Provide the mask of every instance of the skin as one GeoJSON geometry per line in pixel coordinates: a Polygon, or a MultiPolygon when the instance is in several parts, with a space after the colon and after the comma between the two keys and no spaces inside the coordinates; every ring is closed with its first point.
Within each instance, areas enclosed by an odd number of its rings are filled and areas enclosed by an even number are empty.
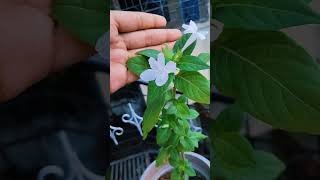
{"type": "Polygon", "coordinates": [[[137,77],[129,71],[127,69],[126,64],[129,58],[134,56],[136,52],[140,51],[144,49],[154,49],[161,50],[166,43],[171,47],[173,46],[175,41],[181,36],[181,32],[176,29],[159,29],[166,26],[166,20],[164,17],[156,15],[138,12],[111,11],[110,16],[110,92],[112,93],[116,91],[127,84],[137,80],[137,77]]]}
{"type": "MultiPolygon", "coordinates": [[[[5,102],[17,96],[28,88],[46,77],[52,73],[83,60],[96,53],[94,49],[76,39],[54,21],[50,16],[52,9],[52,4],[53,0],[0,0],[0,98],[0,102],[5,102]]],[[[159,28],[165,26],[166,23],[163,17],[141,13],[128,12],[128,13],[112,11],[110,17],[111,36],[110,40],[111,46],[110,52],[111,56],[111,82],[110,91],[113,92],[128,83],[138,79],[128,72],[125,67],[126,60],[140,49],[147,47],[159,49],[161,44],[168,42],[175,41],[178,37],[180,33],[176,30],[158,30],[153,28],[159,28]],[[151,36],[152,32],[157,37],[151,36]]]]}
{"type": "Polygon", "coordinates": [[[52,0],[1,0],[0,3],[0,87],[0,102],[5,102],[10,99],[15,97],[35,83],[41,80],[51,73],[78,62],[85,59],[89,56],[95,53],[93,49],[74,38],[58,25],[56,25],[50,16],[52,0]]]}

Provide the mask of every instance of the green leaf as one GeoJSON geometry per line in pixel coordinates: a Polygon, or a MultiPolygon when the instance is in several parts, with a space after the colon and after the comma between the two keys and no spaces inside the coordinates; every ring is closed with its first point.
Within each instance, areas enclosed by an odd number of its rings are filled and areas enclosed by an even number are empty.
{"type": "Polygon", "coordinates": [[[200,103],[209,104],[210,102],[210,83],[204,76],[197,72],[181,72],[176,76],[176,80],[175,84],[177,88],[177,89],[184,93],[184,95],[193,100],[200,103]]]}
{"type": "Polygon", "coordinates": [[[163,108],[166,103],[166,96],[169,92],[170,94],[169,86],[172,81],[174,76],[170,75],[168,80],[166,84],[160,87],[157,86],[154,81],[149,83],[148,88],[147,104],[147,108],[144,114],[143,119],[143,128],[142,126],[144,139],[146,139],[146,138],[148,134],[158,122],[160,114],[163,108]]]}
{"type": "MultiPolygon", "coordinates": [[[[177,40],[173,48],[173,52],[176,53],[179,51],[181,51],[184,46],[189,38],[190,38],[191,34],[184,34],[181,38],[177,40]]],[[[196,41],[194,42],[188,47],[184,50],[183,55],[191,55],[196,45],[196,41]]]]}
{"type": "Polygon", "coordinates": [[[162,146],[167,143],[172,132],[169,128],[157,128],[157,134],[156,138],[157,140],[157,144],[162,146]]]}
{"type": "Polygon", "coordinates": [[[320,95],[319,91],[320,87],[320,71],[319,67],[309,54],[301,47],[281,32],[273,31],[256,31],[226,30],[217,42],[214,52],[213,65],[215,67],[214,76],[214,84],[222,93],[235,98],[244,111],[261,120],[277,128],[295,132],[304,132],[316,134],[320,134],[320,95]]]}
{"type": "Polygon", "coordinates": [[[203,140],[207,138],[208,137],[199,132],[195,132],[189,131],[188,133],[188,137],[189,137],[194,147],[197,148],[199,147],[199,141],[203,140]]]}
{"type": "Polygon", "coordinates": [[[166,163],[169,157],[169,149],[167,146],[166,148],[162,147],[162,149],[161,147],[158,155],[156,159],[156,166],[158,167],[166,163]]]}
{"type": "Polygon", "coordinates": [[[244,122],[244,113],[240,108],[238,104],[236,104],[229,107],[220,113],[216,120],[213,121],[211,125],[212,130],[210,130],[216,134],[228,132],[241,132],[239,131],[243,128],[244,122]]]}
{"type": "Polygon", "coordinates": [[[144,121],[143,122],[143,137],[145,140],[148,134],[153,128],[157,123],[158,122],[160,113],[162,109],[165,104],[165,99],[164,97],[161,97],[157,98],[157,104],[155,103],[150,103],[147,108],[145,112],[143,117],[144,121]]]}
{"type": "Polygon", "coordinates": [[[192,166],[192,164],[188,161],[187,161],[185,169],[185,173],[186,175],[191,177],[196,176],[196,173],[192,166]]]}
{"type": "Polygon", "coordinates": [[[194,142],[189,138],[191,137],[185,136],[181,136],[180,139],[180,143],[185,151],[194,151],[195,149],[195,147],[194,142]]]}
{"type": "Polygon", "coordinates": [[[210,60],[210,54],[208,53],[200,53],[198,56],[199,59],[203,62],[207,64],[210,60]]]}
{"type": "Polygon", "coordinates": [[[135,75],[140,76],[141,73],[147,69],[151,68],[149,66],[148,60],[145,57],[141,56],[136,56],[134,57],[129,59],[127,63],[127,66],[129,70],[135,74],[135,75]]]}
{"type": "Polygon", "coordinates": [[[199,114],[196,110],[192,109],[190,109],[187,105],[187,101],[188,99],[184,96],[183,95],[181,96],[171,104],[167,110],[167,114],[173,114],[182,119],[188,119],[186,120],[192,119],[196,119],[199,115],[199,114]]]}
{"type": "Polygon", "coordinates": [[[215,135],[209,137],[213,138],[212,139],[212,150],[214,154],[214,160],[212,161],[217,161],[221,162],[219,166],[232,169],[233,168],[245,166],[254,166],[255,164],[254,155],[254,151],[250,143],[243,137],[237,133],[226,133],[214,134],[214,132],[210,132],[215,135]]]}
{"type": "Polygon", "coordinates": [[[312,2],[312,0],[303,0],[304,2],[308,4],[312,2]]]}
{"type": "Polygon", "coordinates": [[[194,140],[200,141],[205,139],[208,137],[199,132],[195,132],[189,131],[188,136],[192,138],[194,140]]]}
{"type": "Polygon", "coordinates": [[[188,100],[188,98],[182,95],[178,97],[177,102],[180,103],[185,103],[186,104],[188,100]]]}
{"type": "Polygon", "coordinates": [[[211,172],[213,176],[211,177],[216,177],[217,179],[232,180],[272,180],[277,179],[282,172],[283,172],[285,168],[284,164],[273,155],[272,154],[260,151],[256,151],[254,152],[255,166],[248,166],[228,167],[222,166],[220,165],[220,161],[214,161],[212,164],[211,172]]]}
{"type": "MultiPolygon", "coordinates": [[[[170,94],[169,92],[167,93],[170,83],[173,81],[174,77],[172,74],[170,74],[167,83],[164,85],[160,87],[156,85],[154,81],[149,82],[148,87],[147,104],[148,107],[150,103],[152,103],[156,102],[156,99],[160,97],[158,96],[164,96],[169,95],[170,98],[170,94]]],[[[167,98],[166,96],[165,98],[167,98]]]]}
{"type": "Polygon", "coordinates": [[[171,148],[169,160],[170,165],[174,166],[174,167],[178,166],[179,160],[180,160],[180,156],[178,151],[177,148],[173,147],[174,148],[171,148]]]}
{"type": "Polygon", "coordinates": [[[222,22],[226,28],[243,28],[247,29],[268,30],[278,30],[284,28],[301,25],[310,24],[316,24],[320,23],[320,18],[319,14],[315,13],[304,1],[298,0],[232,0],[216,0],[213,4],[213,17],[222,22]]]}
{"type": "Polygon", "coordinates": [[[176,114],[177,110],[176,106],[172,103],[167,110],[167,114],[176,114]]]}
{"type": "Polygon", "coordinates": [[[190,109],[188,118],[186,119],[196,119],[199,115],[199,114],[196,110],[192,109],[190,109]]]}
{"type": "Polygon", "coordinates": [[[192,132],[189,128],[188,132],[180,137],[180,142],[185,152],[186,151],[194,151],[196,147],[197,149],[199,146],[199,141],[203,140],[208,137],[199,132],[192,132]]]}
{"type": "Polygon", "coordinates": [[[210,67],[200,59],[197,57],[189,55],[185,55],[187,56],[182,56],[178,63],[177,62],[177,66],[180,70],[189,71],[198,71],[200,70],[209,69],[210,67]]]}
{"type": "MultiPolygon", "coordinates": [[[[174,146],[177,146],[179,143],[179,137],[176,132],[175,133],[171,133],[169,137],[168,143],[166,143],[174,146]]],[[[174,129],[178,129],[181,131],[181,127],[180,129],[178,127],[174,127],[174,129]]]]}
{"type": "Polygon", "coordinates": [[[164,48],[163,47],[162,51],[164,55],[167,60],[173,60],[174,55],[173,50],[169,49],[168,45],[166,44],[164,48]]]}
{"type": "Polygon", "coordinates": [[[189,122],[184,120],[178,119],[176,119],[176,121],[172,123],[173,130],[176,135],[180,137],[183,136],[187,135],[187,131],[188,132],[190,128],[189,126],[189,122]]]}
{"type": "Polygon", "coordinates": [[[173,180],[183,180],[180,175],[180,171],[176,169],[175,168],[172,172],[170,179],[173,180]]]}
{"type": "Polygon", "coordinates": [[[53,18],[59,22],[65,29],[73,34],[77,37],[84,42],[88,43],[95,48],[96,41],[109,29],[109,19],[108,10],[109,6],[106,0],[84,0],[80,1],[76,0],[55,0],[53,10],[53,18]]]}
{"type": "Polygon", "coordinates": [[[177,111],[176,112],[176,116],[181,118],[182,119],[187,119],[190,115],[190,110],[188,106],[184,103],[183,103],[176,101],[175,100],[174,104],[177,111]]]}
{"type": "Polygon", "coordinates": [[[157,59],[157,57],[160,52],[160,51],[152,49],[147,49],[145,50],[144,50],[137,52],[137,54],[142,55],[148,57],[152,57],[156,59],[157,59]]]}

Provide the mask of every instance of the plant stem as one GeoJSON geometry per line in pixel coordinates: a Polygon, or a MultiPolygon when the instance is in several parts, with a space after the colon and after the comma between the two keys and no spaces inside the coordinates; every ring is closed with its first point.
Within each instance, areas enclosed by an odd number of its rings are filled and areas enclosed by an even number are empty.
{"type": "MultiPolygon", "coordinates": [[[[182,150],[180,153],[179,151],[180,157],[183,161],[185,160],[184,153],[182,150]]],[[[174,85],[173,90],[173,95],[175,99],[176,97],[176,88],[174,85]]],[[[182,179],[185,180],[185,175],[183,171],[182,170],[181,175],[182,179]]]]}
{"type": "MultiPolygon", "coordinates": [[[[185,152],[180,152],[180,156],[183,161],[185,160],[184,153],[185,152]]],[[[182,174],[182,179],[185,180],[185,175],[183,171],[182,173],[181,176],[182,174]]]]}

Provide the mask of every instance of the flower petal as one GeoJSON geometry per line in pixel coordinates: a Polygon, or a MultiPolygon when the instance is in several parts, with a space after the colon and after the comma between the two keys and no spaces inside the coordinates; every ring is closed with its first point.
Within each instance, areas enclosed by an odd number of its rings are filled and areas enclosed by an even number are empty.
{"type": "Polygon", "coordinates": [[[150,64],[151,69],[155,70],[159,70],[161,68],[158,64],[158,63],[154,58],[150,57],[148,61],[149,61],[149,66],[150,64]]]}
{"type": "Polygon", "coordinates": [[[176,63],[175,63],[172,61],[171,61],[167,63],[165,67],[166,72],[169,73],[175,73],[176,71],[176,63]]]}
{"type": "Polygon", "coordinates": [[[183,28],[186,30],[190,29],[191,27],[189,25],[183,24],[182,27],[183,28]]]}
{"type": "Polygon", "coordinates": [[[182,52],[190,46],[193,42],[197,40],[197,34],[193,33],[189,38],[185,44],[182,49],[182,52]]]}
{"type": "Polygon", "coordinates": [[[109,41],[108,43],[109,39],[108,32],[106,32],[97,40],[95,48],[96,50],[103,59],[107,59],[108,58],[107,55],[108,57],[107,53],[108,47],[107,47],[109,43],[109,41]]]}
{"type": "Polygon", "coordinates": [[[163,72],[159,74],[158,74],[156,78],[155,82],[157,86],[162,86],[167,82],[168,78],[168,74],[169,73],[163,72]]]}
{"type": "Polygon", "coordinates": [[[191,20],[190,21],[190,25],[194,31],[198,31],[198,28],[195,22],[191,20]]]}
{"type": "Polygon", "coordinates": [[[158,60],[158,65],[163,68],[160,69],[164,68],[165,64],[165,58],[163,53],[159,53],[158,55],[157,62],[158,60]]]}
{"type": "Polygon", "coordinates": [[[144,71],[140,74],[140,77],[142,80],[147,82],[155,80],[157,76],[157,71],[155,71],[151,69],[148,69],[144,71]]]}
{"type": "Polygon", "coordinates": [[[202,40],[206,39],[206,36],[207,32],[198,32],[197,35],[200,40],[202,40]]]}
{"type": "Polygon", "coordinates": [[[186,34],[191,33],[195,33],[190,29],[185,30],[183,33],[186,34]]]}

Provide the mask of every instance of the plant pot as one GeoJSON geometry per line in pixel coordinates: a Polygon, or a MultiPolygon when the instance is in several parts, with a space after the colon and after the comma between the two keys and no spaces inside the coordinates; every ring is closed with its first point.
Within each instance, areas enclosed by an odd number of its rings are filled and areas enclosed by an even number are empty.
{"type": "MultiPolygon", "coordinates": [[[[201,175],[207,179],[205,180],[210,180],[210,161],[201,155],[196,153],[191,152],[187,152],[186,154],[185,152],[185,157],[190,161],[194,169],[201,175]]],[[[156,167],[156,165],[155,161],[153,162],[152,162],[144,172],[140,179],[141,180],[157,180],[162,176],[170,172],[173,168],[169,164],[161,166],[162,167],[156,167]]]]}

